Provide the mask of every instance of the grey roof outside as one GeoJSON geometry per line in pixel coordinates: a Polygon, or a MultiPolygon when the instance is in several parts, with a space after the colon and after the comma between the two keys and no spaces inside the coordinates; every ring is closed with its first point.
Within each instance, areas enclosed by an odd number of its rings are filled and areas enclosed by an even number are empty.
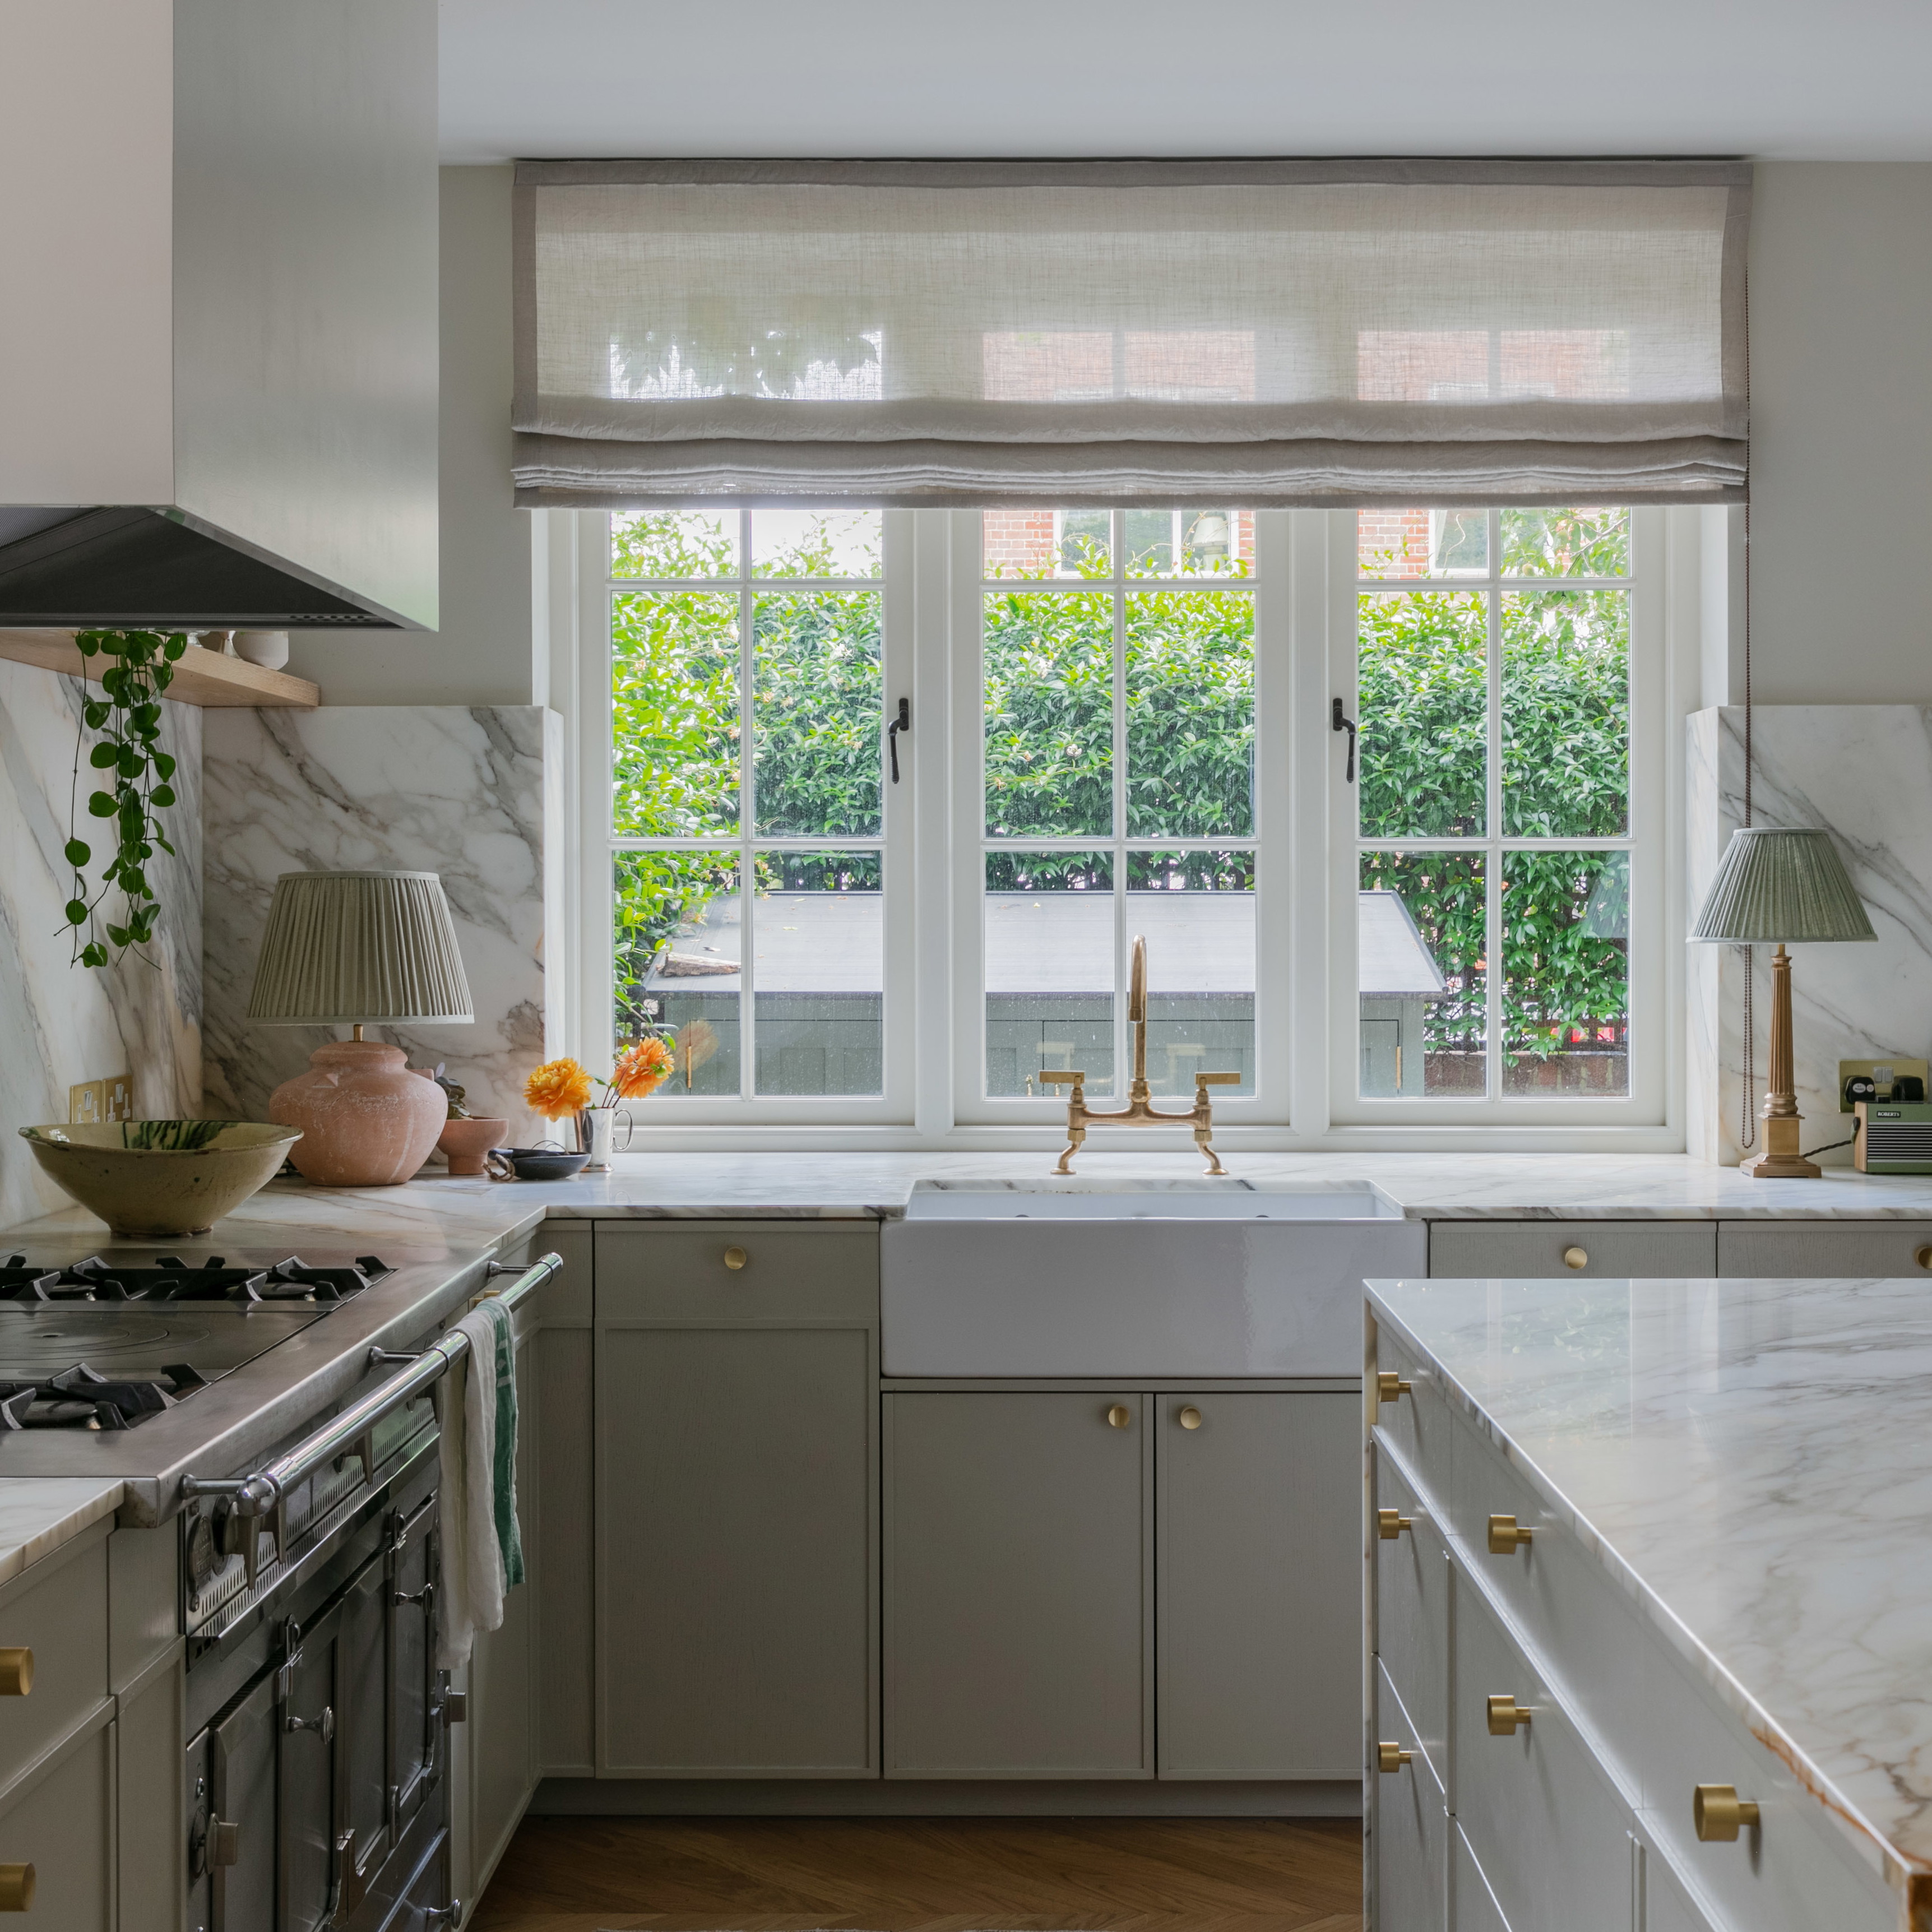
{"type": "MultiPolygon", "coordinates": [[[[1012,994],[1094,993],[1113,985],[1114,895],[1101,892],[989,893],[986,903],[988,991],[1012,994]]],[[[884,983],[881,900],[877,893],[772,892],[755,902],[756,984],[763,992],[878,993],[884,983]]],[[[1252,994],[1256,988],[1254,898],[1246,892],[1130,892],[1125,908],[1128,930],[1147,939],[1150,990],[1157,993],[1252,994]]],[[[1365,996],[1440,998],[1445,981],[1398,894],[1372,891],[1358,895],[1359,988],[1365,996]]],[[[730,967],[741,960],[742,927],[736,895],[712,900],[701,924],[673,943],[675,962],[730,967]]],[[[653,983],[681,993],[730,990],[736,974],[679,974],[675,965],[653,983]]]]}

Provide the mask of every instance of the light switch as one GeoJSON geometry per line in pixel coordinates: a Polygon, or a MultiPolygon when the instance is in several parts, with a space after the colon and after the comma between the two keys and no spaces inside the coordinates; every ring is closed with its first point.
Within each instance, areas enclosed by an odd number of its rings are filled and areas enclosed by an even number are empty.
{"type": "Polygon", "coordinates": [[[96,1080],[69,1087],[69,1124],[100,1124],[106,1119],[108,1082],[96,1080]]]}
{"type": "Polygon", "coordinates": [[[100,1083],[105,1092],[104,1118],[109,1121],[127,1120],[134,1118],[134,1100],[131,1073],[123,1073],[100,1083]]]}

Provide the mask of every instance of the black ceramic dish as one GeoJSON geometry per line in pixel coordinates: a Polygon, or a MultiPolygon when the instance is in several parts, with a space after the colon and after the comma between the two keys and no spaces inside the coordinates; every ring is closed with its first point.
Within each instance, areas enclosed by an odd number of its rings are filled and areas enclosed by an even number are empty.
{"type": "Polygon", "coordinates": [[[554,1180],[572,1178],[580,1173],[590,1158],[589,1153],[550,1149],[500,1148],[491,1150],[487,1160],[490,1171],[498,1178],[528,1180],[554,1180]]]}

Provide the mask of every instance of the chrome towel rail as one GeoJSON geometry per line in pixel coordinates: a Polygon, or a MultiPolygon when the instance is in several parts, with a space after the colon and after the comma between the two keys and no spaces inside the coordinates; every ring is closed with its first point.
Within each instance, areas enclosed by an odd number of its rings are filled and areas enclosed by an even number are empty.
{"type": "MultiPolygon", "coordinates": [[[[370,1365],[400,1360],[409,1364],[401,1372],[342,1412],[275,1461],[242,1478],[218,1479],[184,1476],[180,1486],[184,1496],[220,1496],[232,1515],[248,1520],[272,1516],[277,1560],[283,1555],[282,1504],[289,1491],[322,1465],[356,1453],[369,1474],[371,1464],[370,1438],[376,1426],[398,1408],[414,1400],[444,1375],[470,1348],[467,1336],[453,1330],[443,1334],[420,1354],[403,1355],[371,1347],[366,1358],[370,1365]]],[[[485,1294],[512,1310],[562,1268],[562,1257],[553,1251],[522,1270],[494,1262],[488,1264],[488,1274],[516,1274],[518,1279],[506,1288],[485,1294]]],[[[250,1534],[244,1550],[251,1580],[256,1570],[254,1534],[250,1534]]]]}

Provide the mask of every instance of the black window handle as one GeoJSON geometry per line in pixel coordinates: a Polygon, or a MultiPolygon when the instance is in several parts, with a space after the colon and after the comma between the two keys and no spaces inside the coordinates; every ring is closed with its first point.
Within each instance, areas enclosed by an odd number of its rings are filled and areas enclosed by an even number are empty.
{"type": "Polygon", "coordinates": [[[902,697],[898,701],[897,716],[888,728],[888,740],[891,783],[897,784],[900,781],[897,736],[902,731],[910,734],[910,699],[902,697]]]}
{"type": "Polygon", "coordinates": [[[1346,730],[1348,734],[1348,747],[1345,777],[1347,782],[1352,784],[1355,778],[1357,728],[1356,724],[1345,716],[1343,700],[1339,696],[1332,699],[1331,730],[1334,731],[1346,730]]]}

